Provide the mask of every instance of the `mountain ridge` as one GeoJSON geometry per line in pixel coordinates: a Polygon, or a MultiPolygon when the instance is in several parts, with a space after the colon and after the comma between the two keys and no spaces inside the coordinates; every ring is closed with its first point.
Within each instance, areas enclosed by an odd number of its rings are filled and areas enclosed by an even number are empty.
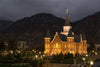
{"type": "MultiPolygon", "coordinates": [[[[45,13],[40,13],[33,16],[29,17],[27,17],[23,18],[15,22],[8,28],[4,31],[2,33],[2,37],[3,35],[6,40],[11,39],[21,40],[25,40],[31,44],[27,44],[30,45],[38,45],[43,44],[45,35],[48,28],[50,29],[50,33],[52,37],[53,36],[55,35],[55,32],[61,32],[64,24],[65,22],[65,20],[61,18],[55,16],[51,14],[45,13]]],[[[99,43],[100,45],[100,30],[99,32],[100,26],[99,28],[100,24],[100,12],[99,12],[97,13],[96,13],[92,15],[86,17],[78,21],[71,23],[73,31],[76,33],[74,34],[79,34],[83,33],[85,34],[89,44],[89,42],[99,43]]]]}

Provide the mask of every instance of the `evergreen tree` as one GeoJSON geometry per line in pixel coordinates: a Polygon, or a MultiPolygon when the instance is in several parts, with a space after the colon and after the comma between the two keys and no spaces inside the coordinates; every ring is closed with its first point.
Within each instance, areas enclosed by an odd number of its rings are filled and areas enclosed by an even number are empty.
{"type": "Polygon", "coordinates": [[[68,57],[68,55],[66,53],[64,56],[64,59],[67,59],[68,57]]]}
{"type": "Polygon", "coordinates": [[[61,52],[58,57],[60,61],[61,60],[63,59],[63,53],[61,52]]]}
{"type": "Polygon", "coordinates": [[[2,39],[0,39],[0,51],[3,50],[5,50],[5,46],[6,47],[4,43],[4,40],[2,39]]]}

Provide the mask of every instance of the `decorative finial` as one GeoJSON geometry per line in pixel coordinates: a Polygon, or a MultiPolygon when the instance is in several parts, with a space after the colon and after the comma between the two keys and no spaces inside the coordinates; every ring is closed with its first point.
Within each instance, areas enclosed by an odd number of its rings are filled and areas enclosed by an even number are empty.
{"type": "Polygon", "coordinates": [[[68,15],[68,8],[66,11],[68,15]]]}

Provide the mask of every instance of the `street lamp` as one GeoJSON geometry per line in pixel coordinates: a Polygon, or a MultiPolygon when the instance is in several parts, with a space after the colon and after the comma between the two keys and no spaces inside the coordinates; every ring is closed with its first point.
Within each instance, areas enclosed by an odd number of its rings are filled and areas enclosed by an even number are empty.
{"type": "Polygon", "coordinates": [[[41,52],[38,53],[41,54],[41,52]]]}
{"type": "Polygon", "coordinates": [[[13,54],[13,51],[11,49],[10,53],[13,54]]]}
{"type": "Polygon", "coordinates": [[[84,62],[84,65],[86,65],[86,60],[85,62],[86,58],[82,58],[84,62]]]}
{"type": "Polygon", "coordinates": [[[95,54],[96,55],[98,55],[96,51],[95,54]]]}
{"type": "Polygon", "coordinates": [[[43,56],[44,57],[45,57],[44,53],[43,56]]]}
{"type": "Polygon", "coordinates": [[[88,57],[88,54],[86,54],[86,57],[88,57]]]}
{"type": "Polygon", "coordinates": [[[34,52],[34,48],[32,51],[34,52]]]}
{"type": "Polygon", "coordinates": [[[36,51],[33,52],[36,53],[36,51]]]}
{"type": "Polygon", "coordinates": [[[84,62],[85,59],[86,58],[82,58],[84,62]]]}
{"type": "Polygon", "coordinates": [[[95,63],[92,61],[90,61],[90,67],[93,67],[91,66],[95,63]]]}
{"type": "Polygon", "coordinates": [[[35,55],[35,58],[38,58],[38,55],[35,55]]]}
{"type": "Polygon", "coordinates": [[[92,50],[93,53],[96,51],[92,50]]]}

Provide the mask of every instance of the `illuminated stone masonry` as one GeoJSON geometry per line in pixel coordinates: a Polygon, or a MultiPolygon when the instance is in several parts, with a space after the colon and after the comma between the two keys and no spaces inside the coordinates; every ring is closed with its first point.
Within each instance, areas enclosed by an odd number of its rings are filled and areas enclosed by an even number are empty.
{"type": "Polygon", "coordinates": [[[63,27],[63,32],[60,33],[56,32],[56,34],[55,34],[53,39],[51,40],[50,34],[49,31],[47,33],[45,39],[44,37],[45,43],[44,42],[45,47],[45,51],[46,55],[51,56],[54,54],[54,55],[59,54],[62,52],[64,54],[68,54],[68,52],[71,53],[73,53],[74,57],[76,53],[82,55],[86,54],[87,52],[87,41],[84,35],[80,34],[81,35],[74,35],[74,33],[72,31],[72,27],[70,25],[68,17],[68,8],[66,12],[67,12],[66,22],[65,20],[65,25],[63,27]]]}

